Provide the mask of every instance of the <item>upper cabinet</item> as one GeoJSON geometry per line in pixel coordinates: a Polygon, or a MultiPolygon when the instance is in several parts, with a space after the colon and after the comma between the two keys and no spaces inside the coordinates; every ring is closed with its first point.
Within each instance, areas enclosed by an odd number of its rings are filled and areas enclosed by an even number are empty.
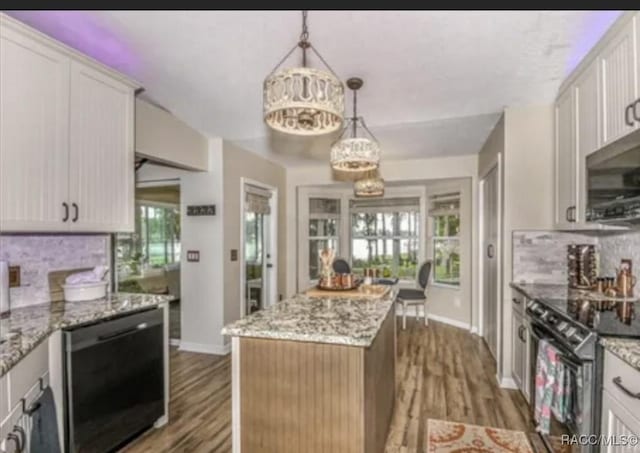
{"type": "Polygon", "coordinates": [[[1,30],[0,47],[0,230],[19,230],[32,229],[38,231],[57,230],[68,209],[64,205],[68,197],[68,151],[69,83],[69,60],[64,54],[33,41],[3,26],[1,30]]]}
{"type": "Polygon", "coordinates": [[[626,12],[563,85],[556,100],[555,199],[555,221],[557,229],[598,229],[602,226],[586,223],[587,205],[587,157],[597,150],[627,135],[639,127],[638,123],[628,126],[625,115],[628,106],[640,95],[640,43],[637,30],[640,14],[626,12]]]}
{"type": "Polygon", "coordinates": [[[113,232],[134,230],[134,99],[137,85],[122,76],[4,15],[0,13],[0,232],[113,232]]]}
{"type": "Polygon", "coordinates": [[[134,184],[134,96],[130,87],[92,68],[73,62],[71,66],[70,131],[69,164],[70,180],[69,195],[72,205],[71,229],[83,231],[134,231],[134,184]]]}
{"type": "Polygon", "coordinates": [[[558,98],[555,108],[556,151],[555,156],[555,193],[556,197],[555,204],[555,224],[560,225],[570,223],[574,217],[576,205],[575,174],[576,165],[575,148],[574,98],[572,90],[568,89],[558,98]]]}
{"type": "Polygon", "coordinates": [[[627,108],[638,96],[637,92],[636,73],[637,68],[636,53],[635,20],[630,20],[626,26],[611,39],[598,57],[600,67],[602,83],[602,145],[606,145],[633,131],[636,126],[628,124],[625,115],[627,108]]]}

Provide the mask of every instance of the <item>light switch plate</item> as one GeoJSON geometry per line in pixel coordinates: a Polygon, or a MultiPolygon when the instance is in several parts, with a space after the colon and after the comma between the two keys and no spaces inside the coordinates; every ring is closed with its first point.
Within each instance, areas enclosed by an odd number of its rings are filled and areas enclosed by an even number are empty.
{"type": "Polygon", "coordinates": [[[188,250],[187,253],[187,261],[190,262],[199,262],[200,260],[200,256],[199,251],[195,250],[188,250]]]}
{"type": "Polygon", "coordinates": [[[230,254],[230,258],[232,262],[234,262],[238,260],[238,250],[236,249],[231,249],[230,254]]]}

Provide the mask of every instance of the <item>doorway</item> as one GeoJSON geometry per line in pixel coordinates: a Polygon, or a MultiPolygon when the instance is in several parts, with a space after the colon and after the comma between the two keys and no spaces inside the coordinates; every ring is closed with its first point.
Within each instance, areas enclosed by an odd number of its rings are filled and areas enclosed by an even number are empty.
{"type": "Polygon", "coordinates": [[[480,211],[482,216],[481,225],[481,240],[482,274],[481,278],[482,286],[482,335],[495,359],[498,360],[499,332],[499,321],[498,323],[500,294],[499,279],[500,257],[499,234],[500,207],[499,192],[499,166],[495,165],[481,181],[481,202],[480,211]]]}
{"type": "Polygon", "coordinates": [[[255,181],[251,181],[243,178],[241,182],[241,248],[240,252],[241,284],[241,316],[246,316],[268,307],[276,301],[277,286],[276,282],[277,270],[276,264],[277,236],[277,189],[255,181]]]}
{"type": "Polygon", "coordinates": [[[174,296],[169,305],[169,336],[173,343],[177,345],[181,337],[181,315],[180,260],[181,250],[180,231],[181,193],[179,180],[164,180],[160,181],[137,183],[135,194],[135,233],[118,233],[113,241],[115,278],[117,291],[137,293],[164,294],[174,296]]]}

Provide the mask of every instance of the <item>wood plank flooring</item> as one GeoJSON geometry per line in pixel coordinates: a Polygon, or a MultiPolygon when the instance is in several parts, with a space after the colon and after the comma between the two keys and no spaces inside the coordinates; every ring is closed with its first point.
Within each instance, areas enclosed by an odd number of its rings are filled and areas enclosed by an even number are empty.
{"type": "MultiPolygon", "coordinates": [[[[500,389],[495,380],[495,364],[485,344],[480,338],[465,331],[432,321],[427,328],[410,318],[407,331],[402,331],[398,323],[397,399],[386,448],[386,453],[426,453],[426,420],[433,418],[532,432],[533,428],[526,403],[518,392],[500,389]]],[[[222,357],[176,351],[171,351],[171,388],[170,423],[161,429],[151,431],[126,449],[126,453],[193,452],[213,452],[226,453],[231,451],[231,415],[230,356],[222,357]]]]}

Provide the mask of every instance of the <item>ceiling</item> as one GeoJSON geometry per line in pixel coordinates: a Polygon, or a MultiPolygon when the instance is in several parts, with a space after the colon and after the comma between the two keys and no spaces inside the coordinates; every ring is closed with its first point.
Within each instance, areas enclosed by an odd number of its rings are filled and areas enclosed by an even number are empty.
{"type": "MultiPolygon", "coordinates": [[[[456,12],[310,11],[309,16],[310,40],[340,77],[361,76],[365,82],[358,99],[359,110],[382,145],[384,159],[401,159],[477,153],[504,107],[552,102],[562,81],[620,14],[615,11],[464,11],[456,12]]],[[[262,81],[297,40],[300,32],[300,12],[294,11],[181,11],[14,11],[9,14],[140,81],[146,90],[145,95],[208,136],[220,136],[286,165],[306,165],[328,160],[330,137],[303,140],[271,133],[262,122],[262,81]]],[[[289,65],[298,64],[299,59],[292,57],[289,65]]]]}

